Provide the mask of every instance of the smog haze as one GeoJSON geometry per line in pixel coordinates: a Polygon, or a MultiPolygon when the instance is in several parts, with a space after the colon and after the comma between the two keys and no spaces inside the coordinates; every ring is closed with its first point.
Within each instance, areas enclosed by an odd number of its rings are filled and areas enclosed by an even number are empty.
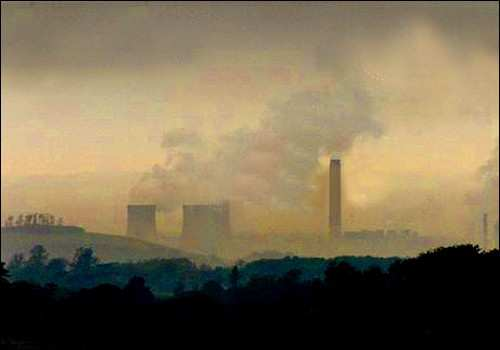
{"type": "Polygon", "coordinates": [[[331,156],[342,158],[343,204],[343,225],[346,229],[411,228],[425,234],[459,239],[478,232],[483,211],[498,219],[499,67],[498,32],[498,3],[465,2],[457,3],[230,3],[52,3],[2,2],[1,137],[2,223],[8,215],[33,210],[55,212],[93,232],[125,234],[127,203],[152,202],[159,208],[159,231],[177,233],[182,229],[182,204],[228,199],[234,203],[235,230],[255,232],[325,232],[328,226],[328,164],[331,156]]]}

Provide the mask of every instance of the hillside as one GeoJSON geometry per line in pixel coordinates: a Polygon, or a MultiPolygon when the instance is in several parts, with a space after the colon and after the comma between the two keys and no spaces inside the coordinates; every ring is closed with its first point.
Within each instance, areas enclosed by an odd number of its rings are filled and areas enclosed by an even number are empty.
{"type": "Polygon", "coordinates": [[[62,257],[71,259],[76,249],[83,246],[88,247],[92,247],[99,259],[103,262],[122,262],[137,261],[158,258],[188,258],[198,264],[222,264],[221,260],[214,257],[193,254],[184,252],[180,250],[128,237],[95,233],[74,234],[54,233],[49,234],[9,233],[2,232],[1,239],[1,257],[2,261],[9,261],[14,254],[21,253],[28,255],[31,248],[35,245],[40,244],[44,246],[50,254],[51,257],[62,257]]]}

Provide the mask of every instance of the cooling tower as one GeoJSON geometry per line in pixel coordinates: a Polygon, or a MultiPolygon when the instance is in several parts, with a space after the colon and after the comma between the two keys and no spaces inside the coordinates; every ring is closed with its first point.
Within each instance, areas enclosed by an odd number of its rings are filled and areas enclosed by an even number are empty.
{"type": "Polygon", "coordinates": [[[138,238],[152,240],[156,239],[156,205],[128,205],[127,216],[127,235],[138,238]]]}
{"type": "Polygon", "coordinates": [[[331,159],[330,163],[329,190],[329,221],[330,237],[340,237],[342,233],[341,220],[341,163],[340,159],[331,159]]]}
{"type": "Polygon", "coordinates": [[[230,209],[228,201],[225,201],[221,204],[209,204],[183,205],[183,228],[181,244],[184,249],[193,250],[208,254],[216,254],[219,245],[222,239],[227,238],[231,234],[230,219],[230,209]]]}

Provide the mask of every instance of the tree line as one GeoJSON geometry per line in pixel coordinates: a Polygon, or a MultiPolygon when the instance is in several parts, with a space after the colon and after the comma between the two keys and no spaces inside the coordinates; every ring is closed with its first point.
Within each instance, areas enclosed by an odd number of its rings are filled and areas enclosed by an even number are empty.
{"type": "MultiPolygon", "coordinates": [[[[27,257],[20,253],[13,256],[7,266],[12,281],[25,281],[36,284],[43,285],[50,283],[57,284],[60,288],[68,291],[94,287],[106,283],[122,287],[134,276],[144,277],[155,295],[160,296],[171,296],[183,291],[198,290],[207,282],[214,281],[226,288],[230,287],[229,278],[231,267],[225,266],[210,266],[203,264],[198,265],[186,258],[164,259],[152,259],[143,261],[122,263],[101,263],[91,247],[82,247],[76,250],[72,259],[68,260],[60,257],[50,258],[49,252],[41,245],[35,245],[27,257]]],[[[292,269],[301,269],[301,279],[308,280],[321,277],[328,264],[332,262],[347,262],[355,268],[363,270],[376,266],[386,271],[397,258],[353,257],[341,257],[332,259],[296,257],[292,256],[279,259],[263,259],[246,263],[240,260],[236,264],[242,273],[242,283],[247,283],[252,277],[263,276],[282,276],[292,269]]]]}
{"type": "MultiPolygon", "coordinates": [[[[175,295],[167,298],[156,295],[150,288],[147,276],[134,275],[122,286],[106,283],[87,288],[62,292],[60,287],[53,283],[42,285],[24,281],[11,281],[9,270],[2,263],[1,280],[3,320],[9,320],[2,327],[2,342],[7,343],[19,339],[53,349],[106,346],[110,348],[152,348],[160,343],[165,348],[175,339],[187,344],[196,341],[204,344],[230,341],[242,345],[265,337],[283,346],[307,339],[309,346],[320,339],[356,341],[360,339],[387,343],[397,341],[399,345],[419,342],[430,344],[437,340],[485,340],[497,331],[500,255],[498,250],[486,252],[473,245],[464,245],[433,250],[412,258],[394,260],[387,269],[377,266],[361,269],[345,261],[329,261],[321,275],[310,279],[305,279],[301,268],[292,268],[282,275],[269,274],[246,276],[242,265],[228,268],[223,281],[209,279],[196,289],[177,288],[175,295]]],[[[67,274],[88,271],[89,266],[98,266],[97,259],[84,248],[76,253],[67,274]]],[[[44,252],[37,248],[23,264],[24,268],[34,268],[33,264],[40,258],[49,264],[44,252]]]]}

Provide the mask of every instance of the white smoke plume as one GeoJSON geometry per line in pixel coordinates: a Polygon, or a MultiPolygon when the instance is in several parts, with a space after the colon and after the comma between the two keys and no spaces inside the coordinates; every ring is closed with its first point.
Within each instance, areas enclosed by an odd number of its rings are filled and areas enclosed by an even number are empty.
{"type": "Polygon", "coordinates": [[[216,140],[218,146],[211,152],[206,151],[211,140],[205,139],[195,132],[188,132],[183,129],[168,130],[165,134],[162,146],[165,150],[166,158],[162,165],[155,165],[131,191],[131,199],[137,201],[148,201],[156,203],[160,209],[169,212],[180,208],[183,203],[224,199],[255,203],[265,207],[269,210],[283,208],[291,209],[304,206],[304,196],[314,190],[312,178],[319,165],[318,157],[332,153],[341,154],[349,150],[358,135],[380,136],[382,132],[382,125],[372,117],[370,96],[360,87],[340,85],[333,89],[306,90],[293,95],[283,103],[276,103],[270,106],[270,114],[254,129],[242,128],[225,135],[216,140]]]}

